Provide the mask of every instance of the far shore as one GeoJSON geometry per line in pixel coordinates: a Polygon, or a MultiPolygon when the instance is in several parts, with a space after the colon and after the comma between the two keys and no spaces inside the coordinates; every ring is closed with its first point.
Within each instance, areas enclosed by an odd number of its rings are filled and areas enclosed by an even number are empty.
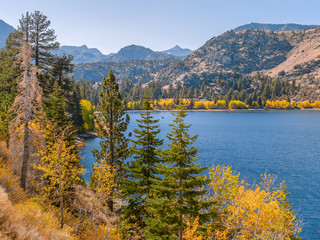
{"type": "MultiPolygon", "coordinates": [[[[262,108],[258,109],[186,109],[187,112],[223,112],[228,111],[232,112],[237,111],[319,111],[320,109],[314,109],[310,108],[306,109],[297,109],[299,108],[293,109],[267,109],[262,108]]],[[[150,111],[155,112],[173,112],[178,110],[176,109],[172,109],[168,110],[162,109],[155,109],[150,111]]],[[[146,110],[141,109],[137,110],[133,110],[127,109],[129,110],[125,110],[125,112],[145,112],[146,110]]]]}

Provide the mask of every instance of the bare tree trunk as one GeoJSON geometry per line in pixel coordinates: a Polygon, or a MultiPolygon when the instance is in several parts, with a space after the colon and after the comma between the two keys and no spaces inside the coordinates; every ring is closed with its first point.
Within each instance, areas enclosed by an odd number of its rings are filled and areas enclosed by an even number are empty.
{"type": "Polygon", "coordinates": [[[60,184],[60,228],[63,229],[64,225],[64,203],[63,199],[62,186],[61,175],[62,175],[61,173],[59,178],[60,184]]]}
{"type": "MultiPolygon", "coordinates": [[[[113,169],[114,165],[114,152],[113,135],[113,130],[114,132],[113,125],[113,91],[109,91],[111,92],[110,101],[110,132],[112,136],[110,140],[110,144],[111,160],[111,164],[110,164],[113,169]]],[[[109,196],[108,197],[108,201],[107,203],[108,207],[112,213],[114,210],[114,205],[113,200],[114,196],[113,195],[114,190],[113,188],[109,196]]]]}
{"type": "Polygon", "coordinates": [[[29,137],[29,120],[27,119],[25,119],[24,126],[23,146],[23,155],[21,171],[21,178],[20,182],[21,186],[24,190],[26,190],[28,169],[29,155],[29,145],[28,141],[29,137]]]}

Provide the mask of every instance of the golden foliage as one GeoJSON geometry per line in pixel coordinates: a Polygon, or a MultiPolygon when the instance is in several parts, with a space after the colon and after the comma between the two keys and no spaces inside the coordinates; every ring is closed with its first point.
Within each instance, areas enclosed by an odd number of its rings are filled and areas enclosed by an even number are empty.
{"type": "Polygon", "coordinates": [[[273,101],[267,100],[265,106],[266,108],[275,109],[289,109],[293,107],[291,106],[295,107],[295,102],[290,103],[284,100],[280,101],[279,100],[273,101]]]}
{"type": "Polygon", "coordinates": [[[93,190],[97,195],[100,200],[104,200],[106,201],[108,200],[108,196],[112,196],[110,195],[113,194],[117,195],[116,191],[117,187],[117,185],[115,181],[115,175],[116,169],[110,165],[105,161],[101,161],[100,163],[94,163],[93,166],[93,171],[91,179],[91,187],[93,190]]]}
{"type": "Polygon", "coordinates": [[[310,102],[308,101],[303,101],[299,103],[298,106],[300,108],[305,109],[312,108],[312,106],[310,102]]]}
{"type": "Polygon", "coordinates": [[[225,100],[218,100],[216,103],[216,108],[221,109],[222,109],[226,108],[227,105],[225,100]]]}
{"type": "Polygon", "coordinates": [[[313,103],[311,103],[312,108],[320,109],[320,101],[316,101],[313,103]]]}
{"type": "Polygon", "coordinates": [[[197,235],[197,230],[199,226],[199,217],[197,217],[192,225],[189,220],[187,221],[186,225],[186,229],[185,229],[183,234],[182,237],[183,240],[201,240],[205,239],[201,236],[197,235]]]}
{"type": "Polygon", "coordinates": [[[128,109],[134,110],[139,109],[141,109],[142,105],[141,106],[141,101],[131,101],[133,102],[128,102],[127,105],[128,109]]]}
{"type": "Polygon", "coordinates": [[[209,101],[205,102],[205,105],[206,109],[212,109],[216,108],[215,102],[213,101],[209,101]]]}
{"type": "Polygon", "coordinates": [[[84,122],[84,128],[87,130],[93,130],[94,128],[94,112],[95,108],[91,103],[90,101],[86,100],[81,100],[80,103],[82,111],[82,114],[84,122]]]}
{"type": "Polygon", "coordinates": [[[264,174],[262,177],[262,181],[259,185],[251,186],[243,181],[239,181],[239,175],[234,175],[230,166],[213,166],[210,170],[209,175],[212,181],[209,185],[211,199],[217,203],[212,206],[212,210],[219,214],[219,219],[215,221],[216,228],[215,235],[215,239],[238,239],[242,240],[249,239],[289,239],[293,236],[301,231],[299,223],[290,207],[286,198],[287,194],[284,183],[281,183],[279,187],[273,187],[277,176],[264,174]]]}
{"type": "Polygon", "coordinates": [[[250,107],[243,102],[238,100],[233,100],[229,102],[228,108],[231,109],[247,109],[250,107]]]}
{"type": "Polygon", "coordinates": [[[205,103],[206,102],[200,101],[195,101],[194,104],[194,109],[205,109],[206,108],[205,103]]]}
{"type": "Polygon", "coordinates": [[[42,188],[44,198],[50,201],[53,197],[59,199],[64,196],[69,189],[73,186],[73,184],[81,181],[81,175],[85,173],[85,169],[76,167],[72,164],[79,162],[79,158],[78,154],[74,151],[75,146],[70,146],[67,140],[57,138],[55,142],[48,144],[46,148],[40,150],[38,154],[41,156],[41,163],[38,165],[34,165],[35,168],[42,171],[44,179],[50,179],[50,183],[42,188]]]}
{"type": "Polygon", "coordinates": [[[165,109],[170,110],[175,108],[177,106],[174,104],[174,100],[171,98],[169,99],[161,99],[158,101],[158,105],[160,109],[165,109]]]}
{"type": "Polygon", "coordinates": [[[101,224],[97,226],[93,226],[88,222],[87,221],[82,224],[82,229],[80,233],[77,236],[79,240],[121,240],[121,232],[119,227],[117,226],[112,226],[112,225],[108,223],[104,224],[101,224]]]}

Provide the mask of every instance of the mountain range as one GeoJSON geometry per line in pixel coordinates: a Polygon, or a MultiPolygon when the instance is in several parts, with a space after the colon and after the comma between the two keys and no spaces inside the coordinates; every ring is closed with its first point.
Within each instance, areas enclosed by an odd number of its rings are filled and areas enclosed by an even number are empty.
{"type": "MultiPolygon", "coordinates": [[[[63,46],[58,50],[58,54],[74,54],[74,62],[82,64],[76,64],[74,74],[75,79],[91,79],[101,82],[102,76],[106,75],[109,69],[113,69],[119,80],[128,78],[135,82],[140,81],[144,83],[154,80],[164,83],[180,83],[187,86],[199,86],[205,81],[214,84],[217,78],[228,80],[236,73],[244,77],[259,74],[267,75],[273,78],[280,78],[288,80],[294,79],[299,84],[316,90],[311,93],[320,95],[320,38],[320,30],[319,25],[277,24],[270,24],[250,23],[226,32],[209,40],[201,47],[194,51],[183,49],[178,46],[161,52],[157,52],[142,46],[132,45],[122,48],[116,53],[105,55],[95,48],[89,48],[85,45],[79,47],[71,46],[63,46]]],[[[14,28],[0,20],[0,44],[4,44],[5,39],[14,28]]],[[[307,89],[304,94],[310,94],[307,89]]]]}
{"type": "Polygon", "coordinates": [[[98,49],[94,48],[89,48],[85,45],[83,45],[78,47],[76,46],[62,46],[56,51],[54,51],[55,54],[62,55],[72,55],[73,57],[73,62],[77,64],[78,63],[97,62],[101,61],[105,61],[107,58],[113,54],[107,55],[105,55],[101,53],[98,49]]]}
{"type": "Polygon", "coordinates": [[[290,24],[272,24],[254,23],[249,23],[251,24],[246,24],[238,27],[233,30],[236,31],[237,31],[249,29],[257,30],[258,29],[274,31],[281,31],[300,30],[304,30],[306,29],[320,27],[320,25],[305,25],[289,23],[290,24]]]}
{"type": "Polygon", "coordinates": [[[308,79],[320,79],[320,28],[311,28],[311,29],[288,31],[274,31],[254,30],[250,29],[238,31],[229,31],[217,37],[212,38],[197,50],[192,53],[185,59],[176,65],[161,70],[154,75],[154,79],[160,81],[180,82],[186,85],[199,85],[205,80],[214,81],[218,76],[226,78],[231,76],[236,72],[244,76],[260,73],[272,77],[282,76],[281,77],[308,79]]]}
{"type": "Polygon", "coordinates": [[[122,48],[116,53],[111,53],[107,55],[102,54],[98,49],[94,48],[89,48],[85,45],[77,47],[73,46],[62,46],[59,50],[55,52],[59,55],[70,55],[74,56],[73,62],[77,64],[80,63],[103,62],[123,62],[135,60],[162,60],[172,58],[183,58],[192,52],[190,49],[183,49],[177,45],[171,49],[160,52],[158,51],[154,51],[148,48],[142,46],[134,45],[130,45],[122,48]]]}
{"type": "MultiPolygon", "coordinates": [[[[148,48],[142,46],[134,45],[127,46],[120,49],[119,52],[106,55],[102,53],[96,48],[89,48],[85,45],[80,46],[62,46],[57,50],[52,52],[59,55],[71,55],[74,57],[73,62],[77,64],[79,63],[104,62],[122,62],[134,60],[162,60],[172,58],[183,58],[192,52],[191,50],[186,48],[184,49],[177,45],[170,49],[163,51],[154,51],[148,48]]],[[[9,33],[15,30],[14,28],[2,20],[0,20],[0,48],[4,47],[7,36],[8,37],[9,33]]]]}

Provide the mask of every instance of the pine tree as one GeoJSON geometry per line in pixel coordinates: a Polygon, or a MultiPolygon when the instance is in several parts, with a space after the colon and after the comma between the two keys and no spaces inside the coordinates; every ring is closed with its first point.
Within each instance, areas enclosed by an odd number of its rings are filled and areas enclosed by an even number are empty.
{"type": "Polygon", "coordinates": [[[10,125],[10,140],[9,149],[12,155],[11,159],[14,170],[17,175],[20,175],[20,181],[22,189],[27,189],[28,185],[32,179],[29,169],[31,163],[36,163],[38,158],[33,155],[38,151],[43,142],[43,136],[41,133],[41,123],[40,118],[43,113],[41,103],[42,91],[37,79],[36,74],[37,70],[36,67],[31,65],[31,47],[25,42],[23,42],[21,50],[22,54],[22,62],[21,66],[23,70],[23,75],[18,84],[18,95],[15,99],[13,104],[9,111],[16,114],[16,115],[10,125]]]}
{"type": "Polygon", "coordinates": [[[73,105],[71,113],[72,115],[72,120],[74,124],[75,127],[79,129],[78,130],[82,131],[82,127],[84,123],[80,102],[81,99],[80,94],[79,84],[74,84],[72,99],[73,105]]]}
{"type": "Polygon", "coordinates": [[[73,57],[71,56],[65,57],[67,56],[52,56],[52,63],[49,74],[50,74],[50,78],[48,78],[48,86],[46,86],[45,91],[46,95],[52,91],[52,86],[54,82],[57,82],[58,84],[61,88],[64,96],[66,100],[68,107],[69,112],[73,106],[73,98],[72,94],[75,83],[74,84],[74,79],[69,76],[73,71],[74,64],[72,63],[73,57]]]}
{"type": "Polygon", "coordinates": [[[139,128],[134,130],[136,140],[133,140],[133,146],[132,151],[134,160],[131,162],[130,167],[127,168],[128,173],[128,177],[123,181],[121,190],[125,200],[129,203],[122,207],[122,218],[128,221],[129,224],[136,226],[142,229],[145,227],[144,221],[152,216],[147,212],[148,204],[148,200],[153,198],[152,191],[152,185],[155,180],[161,180],[156,171],[157,166],[161,161],[159,156],[160,151],[159,147],[163,144],[163,140],[159,140],[157,137],[160,131],[157,124],[159,120],[153,118],[151,114],[152,109],[150,100],[144,100],[143,107],[146,112],[140,114],[142,118],[137,120],[139,128]]]}
{"type": "Polygon", "coordinates": [[[42,70],[46,70],[52,61],[52,56],[50,51],[58,49],[59,45],[56,41],[56,37],[55,33],[53,29],[49,29],[51,22],[47,18],[47,16],[43,15],[40,11],[36,11],[30,14],[27,11],[26,16],[22,15],[22,17],[19,21],[21,25],[18,27],[19,31],[23,33],[24,39],[32,48],[32,57],[34,60],[37,67],[42,70]]]}
{"type": "MultiPolygon", "coordinates": [[[[129,116],[125,114],[126,100],[121,98],[118,85],[112,70],[110,70],[107,78],[103,77],[103,82],[102,89],[100,93],[100,104],[97,108],[98,113],[95,118],[97,126],[96,127],[96,131],[99,138],[101,138],[100,144],[101,150],[94,149],[93,154],[100,165],[103,160],[109,165],[111,169],[115,168],[115,182],[118,183],[124,175],[123,171],[124,161],[128,156],[129,153],[128,148],[128,140],[124,134],[130,121],[129,116]]],[[[113,212],[114,198],[114,190],[108,197],[108,208],[113,212]]]]}
{"type": "Polygon", "coordinates": [[[15,31],[15,32],[10,33],[6,41],[5,47],[0,50],[0,140],[6,142],[8,147],[9,141],[9,125],[15,115],[12,113],[8,113],[9,108],[13,105],[14,99],[17,95],[17,84],[18,80],[21,75],[21,71],[20,66],[21,62],[19,58],[20,51],[21,45],[20,47],[19,39],[21,36],[19,32],[15,31]]]}
{"type": "Polygon", "coordinates": [[[44,102],[44,108],[46,112],[46,116],[50,122],[54,123],[55,125],[61,129],[64,129],[68,124],[69,126],[69,119],[68,114],[66,110],[66,100],[63,95],[61,88],[56,81],[53,86],[53,92],[49,94],[47,99],[44,102]]]}
{"type": "Polygon", "coordinates": [[[53,84],[50,80],[49,70],[51,69],[55,61],[54,55],[52,53],[53,50],[57,50],[59,48],[59,44],[56,40],[55,30],[49,28],[51,23],[47,18],[47,16],[43,15],[40,11],[36,11],[32,13],[27,12],[25,16],[23,14],[21,19],[19,20],[20,24],[17,29],[21,32],[24,41],[32,47],[32,52],[31,56],[36,66],[41,72],[37,73],[37,77],[39,81],[39,83],[43,90],[44,98],[51,92],[53,84]]]}
{"type": "Polygon", "coordinates": [[[162,174],[163,178],[159,180],[155,180],[154,193],[157,197],[149,200],[149,213],[155,217],[147,220],[147,236],[151,239],[182,239],[183,230],[186,226],[185,221],[188,220],[194,221],[199,215],[199,221],[203,223],[207,219],[203,209],[211,204],[201,201],[200,198],[206,191],[202,189],[208,182],[205,176],[199,176],[206,168],[201,167],[195,163],[197,150],[196,146],[191,146],[197,138],[198,135],[191,137],[188,131],[189,125],[185,124],[184,119],[188,114],[179,106],[179,110],[173,114],[175,117],[174,124],[170,124],[172,131],[167,136],[169,142],[169,149],[165,150],[163,155],[165,159],[165,164],[159,164],[158,172],[162,174]]]}

